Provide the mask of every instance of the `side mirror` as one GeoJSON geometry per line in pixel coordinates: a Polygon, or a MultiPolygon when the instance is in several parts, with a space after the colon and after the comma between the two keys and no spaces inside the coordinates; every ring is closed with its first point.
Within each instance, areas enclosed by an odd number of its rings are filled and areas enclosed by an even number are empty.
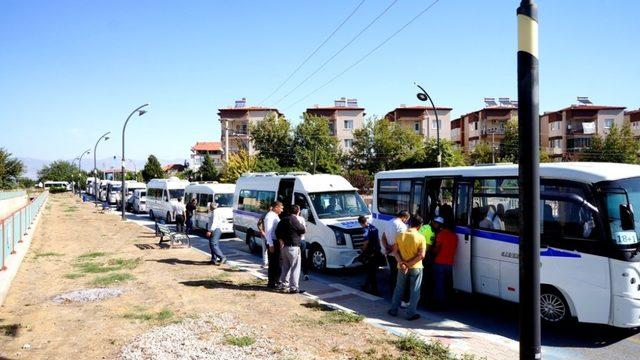
{"type": "Polygon", "coordinates": [[[630,208],[630,206],[624,204],[620,204],[619,207],[619,213],[621,221],[621,224],[622,230],[634,230],[635,228],[635,224],[633,211],[630,208]]]}

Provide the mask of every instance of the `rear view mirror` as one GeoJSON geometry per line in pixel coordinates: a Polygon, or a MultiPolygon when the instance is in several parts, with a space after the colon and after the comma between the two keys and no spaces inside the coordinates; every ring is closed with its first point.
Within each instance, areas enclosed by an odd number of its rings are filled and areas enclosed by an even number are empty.
{"type": "Polygon", "coordinates": [[[622,230],[635,230],[635,227],[634,216],[633,212],[628,205],[622,204],[619,205],[619,210],[622,230]]]}

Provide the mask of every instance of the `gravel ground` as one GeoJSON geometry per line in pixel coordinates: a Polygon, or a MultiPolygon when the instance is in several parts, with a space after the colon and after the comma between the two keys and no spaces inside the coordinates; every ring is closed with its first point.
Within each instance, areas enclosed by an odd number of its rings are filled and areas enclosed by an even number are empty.
{"type": "Polygon", "coordinates": [[[123,360],[152,359],[164,360],[193,359],[238,360],[245,359],[289,359],[293,358],[308,359],[316,358],[311,354],[306,354],[279,346],[272,340],[259,335],[259,331],[252,327],[236,321],[231,315],[207,313],[195,319],[186,319],[180,323],[160,327],[138,336],[121,350],[119,358],[123,360]],[[253,344],[244,346],[229,345],[228,340],[243,336],[256,340],[253,344]]]}
{"type": "Polygon", "coordinates": [[[80,302],[82,303],[87,302],[99,301],[110,298],[115,297],[122,295],[123,291],[121,289],[113,288],[93,288],[87,289],[79,290],[55,296],[52,301],[55,303],[80,302]]]}

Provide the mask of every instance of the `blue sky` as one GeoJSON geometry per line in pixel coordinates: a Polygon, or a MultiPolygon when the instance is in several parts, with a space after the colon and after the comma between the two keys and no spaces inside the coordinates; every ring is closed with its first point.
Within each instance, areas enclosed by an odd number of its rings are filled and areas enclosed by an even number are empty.
{"type": "MultiPolygon", "coordinates": [[[[187,158],[190,146],[197,141],[218,141],[221,135],[216,109],[232,105],[235,98],[247,97],[249,104],[257,105],[317,47],[357,5],[361,0],[321,1],[46,1],[4,0],[0,2],[0,145],[17,156],[52,160],[73,158],[94,145],[100,134],[111,130],[116,137],[99,146],[98,158],[120,155],[120,133],[125,118],[136,106],[150,101],[149,113],[131,121],[127,129],[127,158],[142,159],[152,153],[163,159],[187,158]]],[[[297,104],[291,105],[363,56],[433,1],[399,0],[371,28],[314,77],[275,106],[296,123],[304,109],[315,104],[328,105],[338,96],[356,97],[369,115],[383,115],[400,104],[416,104],[414,80],[426,86],[438,105],[453,107],[454,116],[480,108],[484,97],[516,97],[516,9],[519,1],[495,0],[440,0],[433,8],[357,66],[327,86],[297,104]]],[[[638,44],[640,1],[559,0],[540,0],[540,111],[555,110],[575,102],[576,96],[589,96],[595,103],[640,108],[640,73],[638,44]]],[[[263,105],[272,105],[348,41],[392,1],[366,0],[360,9],[312,59],[282,89],[263,105]]]]}

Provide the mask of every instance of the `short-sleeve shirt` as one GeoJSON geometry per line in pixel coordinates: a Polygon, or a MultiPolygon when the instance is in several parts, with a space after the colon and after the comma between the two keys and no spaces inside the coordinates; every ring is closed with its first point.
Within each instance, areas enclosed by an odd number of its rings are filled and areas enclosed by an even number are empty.
{"type": "Polygon", "coordinates": [[[457,247],[457,236],[450,230],[445,228],[437,234],[435,250],[436,255],[434,261],[437,264],[450,265],[454,265],[454,259],[457,247]]]}
{"type": "Polygon", "coordinates": [[[396,217],[391,221],[387,225],[384,232],[387,240],[387,244],[390,246],[394,244],[397,236],[401,233],[407,230],[407,225],[403,223],[400,219],[396,217]]]}
{"type": "Polygon", "coordinates": [[[180,202],[173,205],[173,211],[174,211],[176,215],[184,215],[186,211],[186,208],[184,204],[180,202]]]}
{"type": "Polygon", "coordinates": [[[417,231],[425,237],[425,243],[428,247],[429,246],[433,245],[433,241],[435,236],[435,234],[433,230],[429,224],[425,224],[417,231]]]}
{"type": "MultiPolygon", "coordinates": [[[[397,245],[400,256],[403,261],[407,261],[413,258],[420,253],[420,249],[425,249],[425,240],[424,236],[414,229],[410,229],[401,233],[396,237],[395,242],[397,245]]],[[[423,264],[420,260],[410,267],[412,269],[423,268],[423,264]]],[[[398,264],[398,268],[400,269],[400,264],[398,264]]]]}

